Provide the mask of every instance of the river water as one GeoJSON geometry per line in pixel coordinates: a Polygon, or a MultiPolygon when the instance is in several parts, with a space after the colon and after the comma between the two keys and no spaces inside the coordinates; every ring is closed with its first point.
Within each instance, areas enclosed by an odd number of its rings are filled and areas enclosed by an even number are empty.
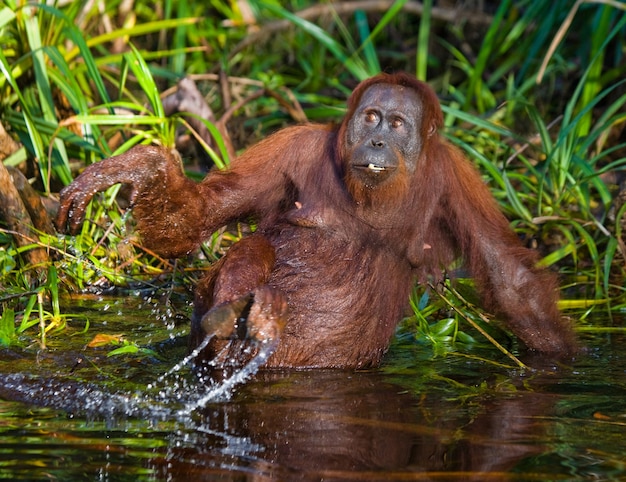
{"type": "Polygon", "coordinates": [[[370,480],[468,480],[477,481],[626,480],[626,339],[619,329],[580,334],[588,353],[562,366],[543,360],[525,359],[538,370],[519,370],[492,348],[434,357],[431,348],[399,336],[381,369],[366,371],[312,370],[255,373],[255,366],[228,386],[206,386],[184,365],[186,324],[155,300],[128,299],[77,302],[65,310],[76,314],[62,334],[49,336],[46,351],[32,345],[0,351],[0,478],[11,480],[80,480],[131,481],[156,480],[370,480]],[[106,356],[114,347],[89,344],[97,334],[124,335],[153,351],[146,355],[106,356]]]}

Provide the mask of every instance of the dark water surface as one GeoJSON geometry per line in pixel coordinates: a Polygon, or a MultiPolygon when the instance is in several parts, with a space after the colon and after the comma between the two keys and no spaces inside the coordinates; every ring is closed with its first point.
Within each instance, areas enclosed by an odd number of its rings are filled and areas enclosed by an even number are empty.
{"type": "Polygon", "coordinates": [[[317,371],[259,372],[244,384],[220,392],[201,386],[187,368],[163,376],[187,355],[183,336],[188,326],[158,304],[137,299],[78,304],[71,311],[79,315],[61,335],[49,337],[47,351],[31,347],[0,351],[0,478],[11,480],[131,480],[257,480],[473,480],[477,481],[626,480],[626,345],[624,336],[609,332],[582,337],[590,352],[567,367],[545,364],[542,371],[518,371],[492,350],[432,358],[431,348],[398,340],[381,369],[370,371],[317,371]],[[89,348],[87,343],[100,333],[124,335],[154,350],[158,356],[105,356],[113,347],[89,348]],[[86,318],[90,328],[83,333],[86,318]],[[500,360],[501,366],[485,360],[500,360]]]}

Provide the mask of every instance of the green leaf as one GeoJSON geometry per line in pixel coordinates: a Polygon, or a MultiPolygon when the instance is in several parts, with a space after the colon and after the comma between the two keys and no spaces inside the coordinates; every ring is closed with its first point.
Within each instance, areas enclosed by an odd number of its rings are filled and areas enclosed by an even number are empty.
{"type": "Polygon", "coordinates": [[[107,353],[107,357],[109,357],[126,354],[135,354],[139,352],[139,347],[133,344],[126,344],[123,346],[118,348],[111,351],[107,353]]]}
{"type": "Polygon", "coordinates": [[[3,312],[0,318],[0,345],[7,347],[11,345],[16,336],[15,325],[15,313],[13,309],[7,307],[3,312]]]}
{"type": "Polygon", "coordinates": [[[0,29],[1,29],[10,23],[15,19],[16,15],[14,11],[10,8],[9,7],[5,7],[0,10],[0,29]]]}
{"type": "Polygon", "coordinates": [[[438,321],[430,326],[433,336],[438,337],[450,336],[454,331],[457,325],[456,319],[452,318],[446,318],[438,321]]]}

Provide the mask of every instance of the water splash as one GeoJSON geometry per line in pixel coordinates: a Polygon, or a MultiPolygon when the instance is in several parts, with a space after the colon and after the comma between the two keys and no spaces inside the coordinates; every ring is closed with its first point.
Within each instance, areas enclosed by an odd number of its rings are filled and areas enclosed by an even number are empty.
{"type": "Polygon", "coordinates": [[[250,362],[211,389],[205,394],[199,397],[195,400],[186,404],[184,411],[179,413],[179,415],[189,414],[205,406],[210,402],[230,398],[235,387],[253,376],[275,350],[277,344],[277,340],[272,340],[274,341],[262,343],[258,353],[250,362]]]}
{"type": "Polygon", "coordinates": [[[200,346],[186,357],[144,389],[133,392],[108,392],[92,383],[82,383],[58,377],[45,377],[22,373],[0,374],[0,397],[63,410],[75,414],[82,414],[89,418],[102,418],[108,421],[115,421],[127,418],[140,418],[153,421],[175,420],[182,422],[189,422],[195,413],[210,403],[228,400],[234,393],[235,387],[252,377],[271,355],[277,346],[278,340],[258,344],[258,353],[245,365],[234,371],[232,375],[218,382],[209,382],[202,377],[190,376],[188,368],[193,361],[208,344],[212,338],[208,335],[200,346]]]}

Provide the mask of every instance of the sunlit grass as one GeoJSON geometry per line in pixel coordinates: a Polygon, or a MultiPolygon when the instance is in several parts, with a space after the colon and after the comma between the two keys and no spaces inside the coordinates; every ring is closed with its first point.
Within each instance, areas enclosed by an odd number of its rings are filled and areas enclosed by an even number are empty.
{"type": "MultiPolygon", "coordinates": [[[[384,11],[357,10],[340,14],[334,4],[250,1],[251,12],[241,12],[236,2],[164,2],[162,11],[141,2],[121,21],[114,3],[103,11],[76,1],[59,8],[6,1],[0,9],[0,121],[21,146],[2,161],[7,165],[28,167],[39,191],[53,195],[85,166],[143,142],[173,146],[180,129],[192,134],[216,166],[223,167],[230,161],[226,143],[213,123],[202,120],[217,143],[212,148],[192,130],[185,115],[164,116],[162,92],[186,75],[222,72],[224,78],[250,78],[255,82],[230,84],[235,99],[226,99],[218,81],[211,81],[212,108],[221,112],[241,100],[237,115],[238,149],[294,120],[278,95],[250,95],[249,89],[286,93],[311,121],[338,121],[346,99],[353,84],[382,70],[403,68],[432,83],[440,92],[446,119],[445,134],[475,162],[515,229],[528,245],[542,249],[541,265],[560,273],[562,280],[562,308],[579,317],[587,317],[592,310],[624,307],[624,247],[621,221],[626,208],[618,205],[614,220],[607,218],[616,196],[599,176],[624,169],[626,143],[612,136],[626,123],[624,86],[626,14],[618,3],[503,1],[483,27],[478,38],[468,38],[468,28],[438,20],[431,1],[422,2],[420,19],[406,16],[407,1],[396,0],[384,11]],[[324,14],[302,15],[297,8],[318,7],[324,14]],[[287,22],[264,36],[263,29],[280,21],[287,22]]],[[[132,232],[132,216],[124,215],[117,202],[118,187],[99,195],[88,211],[88,220],[75,237],[41,235],[32,245],[16,248],[10,232],[0,231],[0,285],[8,295],[1,297],[0,344],[21,344],[27,334],[45,347],[46,337],[63,330],[66,316],[55,302],[63,293],[101,286],[124,286],[177,276],[173,263],[145,250],[132,232]],[[51,254],[48,266],[30,266],[24,260],[25,251],[44,247],[51,254]]],[[[473,347],[483,326],[471,305],[448,289],[443,298],[432,295],[413,299],[415,333],[442,353],[463,345],[473,347]],[[454,315],[438,318],[448,301],[454,315]]],[[[192,285],[195,270],[216,258],[241,233],[218,233],[180,273],[192,285]]]]}

